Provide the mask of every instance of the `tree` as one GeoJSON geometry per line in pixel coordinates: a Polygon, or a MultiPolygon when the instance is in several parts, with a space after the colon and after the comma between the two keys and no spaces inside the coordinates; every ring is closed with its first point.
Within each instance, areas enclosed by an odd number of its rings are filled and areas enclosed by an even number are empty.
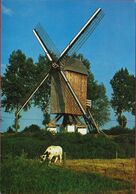
{"type": "Polygon", "coordinates": [[[44,118],[42,123],[45,127],[46,129],[46,125],[48,125],[50,121],[50,114],[48,112],[44,112],[46,113],[43,113],[43,118],[44,118]]]}
{"type": "MultiPolygon", "coordinates": [[[[46,129],[46,125],[50,122],[49,107],[50,93],[50,78],[45,82],[44,82],[35,94],[34,97],[34,105],[39,107],[43,113],[43,121],[42,123],[45,127],[46,129]]],[[[50,63],[46,57],[41,55],[40,55],[36,64],[35,79],[34,77],[35,83],[35,84],[39,83],[44,77],[50,69],[50,63]]]]}
{"type": "MultiPolygon", "coordinates": [[[[31,90],[33,83],[33,76],[35,69],[35,67],[32,59],[31,58],[27,58],[24,53],[23,54],[21,50],[16,50],[18,51],[13,51],[9,58],[9,63],[7,66],[6,71],[2,77],[2,107],[4,107],[5,111],[8,112],[14,112],[15,116],[15,122],[13,126],[17,132],[18,128],[19,130],[19,120],[21,116],[19,114],[17,118],[16,115],[18,111],[22,105],[25,99],[26,94],[31,90]]],[[[30,106],[30,101],[24,108],[24,110],[27,110],[30,106]]]]}
{"type": "Polygon", "coordinates": [[[119,115],[117,119],[117,120],[119,124],[122,129],[126,127],[127,121],[126,117],[123,115],[119,115]]]}
{"type": "MultiPolygon", "coordinates": [[[[112,107],[115,111],[115,113],[118,117],[122,118],[122,113],[127,111],[132,113],[133,114],[134,114],[135,98],[135,93],[134,95],[135,87],[135,79],[134,75],[130,75],[127,69],[125,68],[126,69],[121,68],[119,71],[117,71],[113,77],[110,82],[111,85],[113,90],[111,102],[112,107]]],[[[119,118],[118,121],[120,120],[119,118]]]]}
{"type": "Polygon", "coordinates": [[[88,77],[87,94],[87,99],[90,99],[92,102],[91,112],[96,121],[99,126],[103,126],[109,119],[110,112],[109,111],[110,103],[109,105],[108,97],[106,95],[106,90],[104,85],[102,84],[98,84],[98,83],[94,78],[94,76],[92,72],[91,71],[91,65],[89,61],[90,60],[85,59],[83,55],[81,54],[77,55],[75,54],[71,57],[75,57],[81,60],[82,62],[86,67],[88,71],[88,77]]]}
{"type": "Polygon", "coordinates": [[[38,125],[34,124],[33,124],[28,127],[24,127],[26,128],[22,131],[25,133],[37,133],[41,131],[40,127],[38,125]]]}

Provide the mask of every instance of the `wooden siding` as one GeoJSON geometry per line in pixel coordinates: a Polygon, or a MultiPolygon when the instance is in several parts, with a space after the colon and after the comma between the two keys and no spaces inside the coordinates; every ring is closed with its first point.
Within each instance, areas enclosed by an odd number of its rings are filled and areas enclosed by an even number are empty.
{"type": "MultiPolygon", "coordinates": [[[[60,74],[55,72],[52,77],[51,84],[51,113],[55,113],[54,114],[58,113],[67,114],[82,115],[82,113],[74,98],[68,88],[60,74]]],[[[83,106],[86,111],[86,104],[87,86],[87,75],[82,74],[80,73],[69,71],[65,71],[66,76],[70,83],[79,100],[83,106]]]]}
{"type": "MultiPolygon", "coordinates": [[[[86,106],[87,84],[87,76],[79,73],[68,71],[66,71],[66,76],[70,83],[80,102],[86,111],[86,106]]],[[[76,112],[78,113],[76,114],[82,114],[78,106],[78,109],[77,106],[75,107],[74,108],[74,104],[73,100],[76,101],[73,98],[71,100],[67,99],[68,103],[66,105],[66,110],[64,111],[69,112],[75,113],[76,112]],[[72,104],[73,106],[71,106],[71,102],[72,104]],[[74,109],[76,108],[76,110],[74,109]]]]}

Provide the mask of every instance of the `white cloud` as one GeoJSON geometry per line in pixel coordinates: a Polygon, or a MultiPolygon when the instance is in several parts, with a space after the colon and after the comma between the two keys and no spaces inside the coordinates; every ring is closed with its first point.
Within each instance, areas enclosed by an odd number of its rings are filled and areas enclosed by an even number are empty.
{"type": "Polygon", "coordinates": [[[2,6],[2,10],[3,14],[10,16],[14,15],[13,14],[13,11],[9,8],[3,5],[2,6]]]}

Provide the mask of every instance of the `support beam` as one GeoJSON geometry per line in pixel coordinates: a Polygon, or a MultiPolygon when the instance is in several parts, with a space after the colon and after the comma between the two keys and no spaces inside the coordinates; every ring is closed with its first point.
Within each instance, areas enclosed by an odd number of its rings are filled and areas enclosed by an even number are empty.
{"type": "Polygon", "coordinates": [[[40,87],[47,79],[49,77],[49,73],[48,72],[44,78],[36,88],[31,94],[29,97],[22,106],[17,113],[16,116],[20,115],[19,114],[26,105],[37,91],[40,87]]]}
{"type": "Polygon", "coordinates": [[[109,137],[101,130],[100,130],[93,117],[89,109],[88,108],[88,112],[91,118],[91,119],[93,122],[96,129],[99,134],[102,133],[104,136],[109,137]]]}
{"type": "Polygon", "coordinates": [[[61,114],[57,114],[55,118],[50,121],[49,123],[55,123],[59,121],[63,115],[61,114]]]}
{"type": "Polygon", "coordinates": [[[96,123],[89,109],[88,110],[89,116],[90,116],[92,121],[93,121],[95,127],[98,133],[100,133],[100,131],[97,124],[96,123]]]}

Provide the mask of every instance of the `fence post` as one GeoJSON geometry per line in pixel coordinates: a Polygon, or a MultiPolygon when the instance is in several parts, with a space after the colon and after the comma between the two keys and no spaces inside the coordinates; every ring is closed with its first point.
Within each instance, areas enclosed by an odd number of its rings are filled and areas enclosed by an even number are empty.
{"type": "Polygon", "coordinates": [[[116,160],[118,157],[118,152],[116,150],[116,160]]]}
{"type": "Polygon", "coordinates": [[[64,156],[63,163],[64,167],[66,164],[66,152],[64,152],[64,156]]]}

